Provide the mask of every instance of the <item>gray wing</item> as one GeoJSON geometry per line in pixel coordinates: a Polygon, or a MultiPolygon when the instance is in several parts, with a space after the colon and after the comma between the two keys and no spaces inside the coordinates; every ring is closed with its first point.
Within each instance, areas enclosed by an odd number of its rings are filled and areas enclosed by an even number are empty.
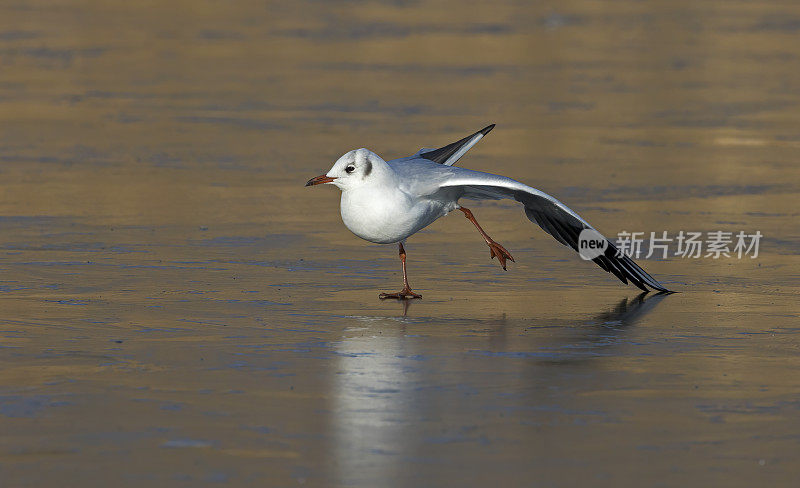
{"type": "MultiPolygon", "coordinates": [[[[450,174],[438,181],[439,187],[443,189],[456,190],[459,197],[474,199],[514,199],[524,205],[526,216],[564,245],[578,252],[578,238],[582,230],[592,227],[575,212],[553,197],[536,189],[509,178],[460,168],[452,168],[450,174]]],[[[608,245],[603,255],[592,260],[605,271],[612,273],[624,283],[629,281],[642,290],[648,291],[647,286],[660,291],[669,291],[640,267],[628,255],[618,255],[618,251],[614,243],[607,239],[608,245]]]]}
{"type": "Polygon", "coordinates": [[[492,124],[460,140],[437,149],[430,149],[424,148],[417,152],[413,157],[419,157],[448,166],[452,166],[471,148],[496,126],[492,124]]]}

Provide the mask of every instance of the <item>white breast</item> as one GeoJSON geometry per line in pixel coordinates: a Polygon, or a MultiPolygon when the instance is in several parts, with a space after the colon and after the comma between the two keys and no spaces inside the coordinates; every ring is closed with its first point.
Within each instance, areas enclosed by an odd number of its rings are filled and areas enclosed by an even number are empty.
{"type": "Polygon", "coordinates": [[[406,194],[399,190],[378,191],[364,187],[342,192],[340,209],[343,222],[349,230],[362,239],[377,243],[393,243],[401,241],[428,225],[454,208],[448,208],[440,202],[432,200],[413,200],[406,194]]]}

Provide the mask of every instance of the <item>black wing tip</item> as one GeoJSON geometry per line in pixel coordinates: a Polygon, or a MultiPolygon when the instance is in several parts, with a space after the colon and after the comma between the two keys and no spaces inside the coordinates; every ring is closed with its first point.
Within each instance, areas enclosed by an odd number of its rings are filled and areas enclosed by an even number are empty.
{"type": "Polygon", "coordinates": [[[658,295],[664,295],[680,293],[680,292],[672,290],[665,288],[660,282],[656,282],[660,285],[659,287],[655,287],[651,285],[648,285],[656,291],[658,295]]]}
{"type": "Polygon", "coordinates": [[[609,241],[609,246],[604,254],[592,260],[602,268],[613,274],[621,281],[625,284],[631,283],[645,293],[649,293],[651,289],[659,295],[666,294],[672,294],[677,292],[668,289],[646,272],[628,256],[624,255],[621,257],[617,256],[617,248],[609,241]]]}
{"type": "Polygon", "coordinates": [[[460,149],[478,135],[484,136],[490,132],[496,125],[492,124],[466,137],[455,142],[439,148],[419,153],[420,156],[431,161],[438,163],[443,164],[460,149]]]}

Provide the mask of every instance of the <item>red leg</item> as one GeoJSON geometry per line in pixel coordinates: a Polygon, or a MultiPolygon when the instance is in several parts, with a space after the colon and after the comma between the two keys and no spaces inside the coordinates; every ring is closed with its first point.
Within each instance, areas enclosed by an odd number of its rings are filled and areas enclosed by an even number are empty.
{"type": "Polygon", "coordinates": [[[399,293],[381,293],[378,298],[382,299],[391,298],[395,299],[422,298],[422,295],[414,293],[411,290],[408,282],[406,268],[406,254],[402,243],[399,243],[399,254],[402,264],[403,277],[404,287],[399,293]]]}
{"type": "Polygon", "coordinates": [[[466,218],[473,223],[483,238],[490,249],[490,257],[492,258],[497,257],[504,270],[506,270],[506,258],[514,262],[515,260],[505,248],[490,238],[478,223],[469,209],[462,207],[458,208],[465,214],[466,218]]]}

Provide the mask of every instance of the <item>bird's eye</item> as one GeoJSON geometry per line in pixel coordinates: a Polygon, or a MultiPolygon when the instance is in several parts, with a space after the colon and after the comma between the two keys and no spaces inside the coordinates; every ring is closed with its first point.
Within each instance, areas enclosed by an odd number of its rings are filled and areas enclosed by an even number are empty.
{"type": "Polygon", "coordinates": [[[355,167],[351,165],[345,168],[346,173],[352,173],[355,169],[355,167]]]}

